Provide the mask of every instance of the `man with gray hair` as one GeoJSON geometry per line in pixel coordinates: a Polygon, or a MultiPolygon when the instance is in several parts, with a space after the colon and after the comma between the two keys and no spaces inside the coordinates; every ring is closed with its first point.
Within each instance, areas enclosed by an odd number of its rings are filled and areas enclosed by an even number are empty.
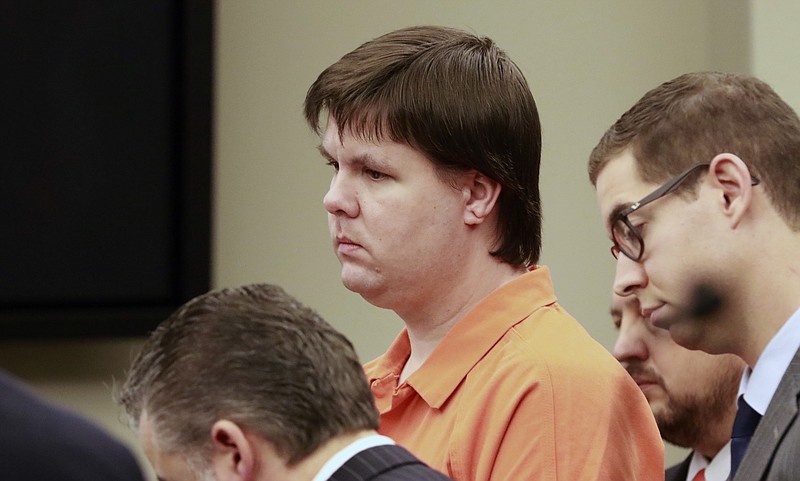
{"type": "Polygon", "coordinates": [[[378,415],[361,366],[351,343],[315,313],[276,286],[261,284],[211,292],[191,300],[158,326],[135,359],[119,397],[160,481],[236,480],[241,481],[345,481],[374,480],[389,481],[422,480],[447,481],[447,477],[431,469],[388,438],[377,435],[378,415]]]}

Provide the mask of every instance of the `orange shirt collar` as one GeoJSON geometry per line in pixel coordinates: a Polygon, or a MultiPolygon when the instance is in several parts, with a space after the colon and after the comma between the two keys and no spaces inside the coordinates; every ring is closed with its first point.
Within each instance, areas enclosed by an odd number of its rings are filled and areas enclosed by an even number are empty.
{"type": "MultiPolygon", "coordinates": [[[[548,267],[536,265],[523,275],[501,286],[484,299],[453,327],[422,366],[405,381],[433,408],[440,408],[473,367],[511,328],[529,316],[536,309],[556,302],[548,267]]],[[[398,378],[410,353],[410,343],[405,328],[378,362],[370,381],[391,377],[398,378]]]]}

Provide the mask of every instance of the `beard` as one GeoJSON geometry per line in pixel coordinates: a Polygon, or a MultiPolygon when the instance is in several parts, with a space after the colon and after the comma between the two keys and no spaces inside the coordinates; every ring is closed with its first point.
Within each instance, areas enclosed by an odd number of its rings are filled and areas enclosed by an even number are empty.
{"type": "Polygon", "coordinates": [[[719,369],[717,374],[702,391],[677,394],[668,390],[664,384],[662,378],[649,369],[636,365],[628,367],[629,372],[649,377],[657,382],[667,394],[665,405],[654,409],[653,413],[662,438],[673,445],[686,448],[692,448],[708,438],[709,434],[721,422],[725,421],[735,403],[741,371],[737,369],[719,369]]]}

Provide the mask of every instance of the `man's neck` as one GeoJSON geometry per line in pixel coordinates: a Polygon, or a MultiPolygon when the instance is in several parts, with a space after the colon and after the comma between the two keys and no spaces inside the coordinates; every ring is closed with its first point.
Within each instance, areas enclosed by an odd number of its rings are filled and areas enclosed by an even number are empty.
{"type": "Polygon", "coordinates": [[[761,221],[751,242],[756,246],[741,255],[741,268],[749,282],[736,291],[737,299],[734,303],[738,314],[743,321],[743,325],[737,327],[742,342],[734,353],[739,355],[752,369],[770,341],[788,319],[800,306],[800,260],[797,249],[800,244],[800,233],[791,229],[773,208],[762,210],[767,213],[761,221]],[[757,246],[758,254],[752,255],[757,246]]]}
{"type": "Polygon", "coordinates": [[[745,324],[738,330],[743,334],[742,338],[746,341],[741,343],[739,351],[736,352],[752,369],[768,344],[786,322],[800,306],[800,265],[796,266],[791,265],[792,261],[784,261],[782,265],[776,264],[767,272],[763,271],[755,276],[762,281],[750,283],[749,292],[743,293],[741,297],[747,298],[739,312],[745,324]]]}
{"type": "Polygon", "coordinates": [[[472,285],[462,282],[463,289],[452,288],[452,294],[442,299],[423,316],[409,314],[401,317],[405,322],[411,348],[411,353],[402,371],[399,382],[403,382],[414,372],[421,367],[438,346],[451,329],[479,303],[500,286],[517,278],[526,272],[526,268],[517,268],[504,263],[498,263],[493,270],[472,285]]]}

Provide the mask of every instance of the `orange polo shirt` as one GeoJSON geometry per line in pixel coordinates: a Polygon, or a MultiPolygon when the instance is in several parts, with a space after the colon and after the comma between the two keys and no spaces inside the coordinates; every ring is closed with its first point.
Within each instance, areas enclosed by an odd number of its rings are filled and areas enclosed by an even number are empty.
{"type": "Polygon", "coordinates": [[[425,363],[398,387],[399,376],[411,350],[406,330],[402,331],[386,353],[365,366],[381,419],[380,433],[391,437],[431,466],[458,481],[583,480],[664,480],[663,443],[645,397],[620,364],[556,303],[548,268],[538,267],[494,291],[453,327],[425,363]]]}

